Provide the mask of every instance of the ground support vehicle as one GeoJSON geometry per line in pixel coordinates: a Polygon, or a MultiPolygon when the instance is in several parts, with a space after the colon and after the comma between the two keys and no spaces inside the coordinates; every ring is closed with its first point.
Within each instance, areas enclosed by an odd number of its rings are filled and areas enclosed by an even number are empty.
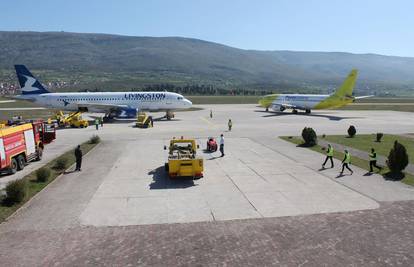
{"type": "MultiPolygon", "coordinates": [[[[196,155],[197,150],[198,146],[195,139],[180,139],[171,139],[168,149],[168,161],[165,165],[165,169],[168,174],[170,178],[181,177],[186,177],[199,178],[203,177],[203,158],[196,155]]],[[[165,151],[167,148],[165,145],[164,147],[165,151]]]]}
{"type": "Polygon", "coordinates": [[[217,144],[216,140],[212,137],[209,137],[207,141],[207,146],[206,144],[207,151],[212,152],[218,151],[217,150],[217,144]]]}
{"type": "Polygon", "coordinates": [[[69,115],[65,115],[62,111],[58,111],[51,119],[51,120],[56,122],[59,126],[60,127],[84,128],[85,128],[89,126],[89,122],[87,120],[83,119],[80,111],[70,113],[69,115]]]}
{"type": "Polygon", "coordinates": [[[152,116],[148,116],[146,113],[142,112],[140,112],[137,117],[136,127],[141,128],[148,128],[153,127],[153,120],[152,116]]]}
{"type": "Polygon", "coordinates": [[[11,174],[23,169],[28,161],[41,160],[45,142],[51,142],[55,137],[55,131],[50,129],[45,129],[45,123],[41,121],[36,121],[31,123],[26,123],[19,125],[11,125],[0,129],[0,171],[3,172],[5,171],[11,174]]]}

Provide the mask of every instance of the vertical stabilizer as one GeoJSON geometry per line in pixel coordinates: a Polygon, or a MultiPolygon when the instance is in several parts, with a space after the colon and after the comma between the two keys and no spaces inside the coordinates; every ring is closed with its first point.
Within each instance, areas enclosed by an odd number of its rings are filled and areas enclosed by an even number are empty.
{"type": "Polygon", "coordinates": [[[336,91],[334,94],[335,96],[340,97],[351,97],[352,95],[355,84],[357,78],[358,72],[356,69],[353,69],[347,77],[343,83],[336,91]]]}
{"type": "Polygon", "coordinates": [[[49,93],[49,91],[36,79],[24,65],[15,65],[15,68],[21,90],[23,95],[29,95],[40,94],[49,93]]]}

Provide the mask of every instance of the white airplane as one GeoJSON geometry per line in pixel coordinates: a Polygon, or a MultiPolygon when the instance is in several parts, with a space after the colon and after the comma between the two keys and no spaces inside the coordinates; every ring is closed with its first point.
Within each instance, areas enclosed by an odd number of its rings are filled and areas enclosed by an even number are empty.
{"type": "Polygon", "coordinates": [[[282,112],[287,109],[292,109],[292,113],[297,113],[297,110],[305,110],[306,113],[311,113],[311,109],[328,109],[341,107],[353,102],[357,99],[367,98],[372,96],[363,96],[355,97],[352,95],[358,72],[356,69],[353,69],[343,83],[333,94],[329,95],[294,94],[273,94],[264,96],[259,100],[259,104],[266,109],[267,112],[270,107],[274,111],[278,111],[282,112]]]}
{"type": "Polygon", "coordinates": [[[170,120],[173,116],[173,111],[183,109],[191,108],[193,103],[179,94],[171,92],[89,92],[67,93],[50,93],[30,72],[24,65],[14,65],[22,93],[21,95],[16,96],[16,98],[30,101],[47,108],[70,111],[95,112],[101,112],[110,117],[131,118],[136,117],[138,111],[166,111],[166,119],[170,120]]]}

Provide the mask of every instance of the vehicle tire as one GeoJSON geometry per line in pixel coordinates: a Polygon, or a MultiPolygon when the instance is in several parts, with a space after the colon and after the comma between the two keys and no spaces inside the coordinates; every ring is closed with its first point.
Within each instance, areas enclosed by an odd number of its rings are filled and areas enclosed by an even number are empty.
{"type": "Polygon", "coordinates": [[[299,112],[295,109],[293,109],[292,112],[293,114],[297,114],[299,112]]]}
{"type": "Polygon", "coordinates": [[[268,112],[269,110],[269,108],[266,108],[265,111],[268,112]]]}
{"type": "Polygon", "coordinates": [[[43,151],[43,149],[39,147],[37,150],[36,155],[37,153],[36,158],[36,160],[39,161],[42,159],[43,151]]]}
{"type": "Polygon", "coordinates": [[[169,167],[168,163],[165,163],[165,171],[168,172],[169,171],[169,167]]]}
{"type": "Polygon", "coordinates": [[[24,169],[26,161],[25,162],[25,157],[23,155],[19,155],[17,158],[17,170],[19,171],[24,169]]]}
{"type": "Polygon", "coordinates": [[[84,128],[84,125],[80,125],[80,128],[84,128]]]}
{"type": "Polygon", "coordinates": [[[311,111],[310,109],[306,109],[305,111],[308,115],[309,113],[310,115],[311,111]]]}
{"type": "Polygon", "coordinates": [[[10,174],[15,174],[17,172],[18,166],[17,160],[14,157],[13,159],[12,157],[10,166],[9,171],[10,174]]]}

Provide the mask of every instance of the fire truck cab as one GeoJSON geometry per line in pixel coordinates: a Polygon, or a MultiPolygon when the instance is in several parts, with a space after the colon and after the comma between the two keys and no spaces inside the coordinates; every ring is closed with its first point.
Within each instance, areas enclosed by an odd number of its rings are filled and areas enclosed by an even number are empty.
{"type": "Polygon", "coordinates": [[[0,128],[0,171],[3,172],[5,171],[11,174],[23,169],[28,161],[41,160],[45,143],[48,143],[55,139],[55,128],[48,128],[48,125],[40,121],[34,121],[36,122],[26,123],[19,125],[12,125],[0,128]]]}

